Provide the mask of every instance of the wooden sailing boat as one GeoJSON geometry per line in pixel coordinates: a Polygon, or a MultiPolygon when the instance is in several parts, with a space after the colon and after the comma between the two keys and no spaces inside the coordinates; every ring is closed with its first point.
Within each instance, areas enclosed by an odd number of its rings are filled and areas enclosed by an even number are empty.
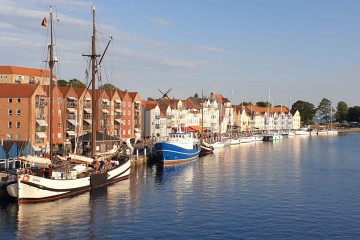
{"type": "MultiPolygon", "coordinates": [[[[51,166],[44,168],[40,168],[35,172],[31,172],[27,169],[17,173],[17,182],[6,187],[10,196],[17,198],[19,204],[25,203],[44,202],[77,195],[95,188],[102,187],[129,178],[131,162],[128,156],[123,156],[117,155],[117,158],[107,159],[96,159],[96,122],[95,79],[96,58],[95,37],[96,32],[95,23],[95,8],[94,6],[92,12],[93,18],[92,53],[90,56],[92,60],[92,111],[93,115],[92,140],[92,161],[91,165],[78,165],[74,165],[69,161],[61,161],[60,167],[55,167],[53,161],[51,166]]],[[[51,44],[49,45],[50,57],[49,65],[50,69],[50,90],[52,89],[52,69],[54,64],[53,51],[53,15],[50,7],[51,44]]],[[[51,137],[51,131],[52,121],[50,117],[50,160],[53,160],[52,144],[51,137]]],[[[52,102],[52,91],[50,91],[50,106],[52,102]]]]}

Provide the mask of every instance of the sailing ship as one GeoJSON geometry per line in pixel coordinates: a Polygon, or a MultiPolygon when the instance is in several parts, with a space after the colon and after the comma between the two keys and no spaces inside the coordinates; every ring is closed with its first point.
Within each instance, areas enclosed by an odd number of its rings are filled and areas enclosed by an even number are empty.
{"type": "MultiPolygon", "coordinates": [[[[60,159],[56,161],[53,159],[52,146],[52,123],[52,119],[49,115],[50,121],[50,155],[49,159],[51,164],[47,166],[34,169],[26,168],[21,170],[11,177],[12,183],[7,185],[6,189],[11,197],[17,198],[19,204],[27,203],[44,202],[77,195],[95,188],[103,187],[129,178],[131,164],[129,157],[118,152],[104,156],[103,155],[100,159],[96,153],[96,108],[95,91],[96,85],[95,81],[96,71],[96,59],[99,55],[96,55],[95,36],[96,32],[95,19],[95,6],[92,10],[93,18],[92,55],[90,55],[92,62],[92,78],[91,82],[92,86],[92,118],[91,163],[83,161],[81,165],[71,163],[71,157],[65,161],[60,159]]],[[[51,6],[50,8],[50,22],[51,42],[49,46],[50,58],[49,62],[50,74],[50,84],[49,88],[50,108],[52,105],[52,81],[54,61],[53,52],[53,16],[51,6]]],[[[77,159],[76,163],[79,163],[79,159],[77,159]]]]}

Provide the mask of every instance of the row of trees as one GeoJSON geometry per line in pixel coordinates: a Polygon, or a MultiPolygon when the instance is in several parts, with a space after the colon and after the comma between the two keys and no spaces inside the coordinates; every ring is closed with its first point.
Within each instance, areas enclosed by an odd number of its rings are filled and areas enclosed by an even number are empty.
{"type": "MultiPolygon", "coordinates": [[[[84,84],[84,83],[77,79],[72,79],[68,81],[64,80],[65,79],[61,79],[57,81],[58,86],[68,86],[84,88],[88,87],[90,87],[84,84]]],[[[99,86],[98,85],[98,89],[107,90],[121,90],[112,84],[107,83],[99,86]]]]}
{"type": "Polygon", "coordinates": [[[348,105],[343,101],[338,102],[336,109],[333,108],[330,100],[323,98],[319,104],[317,108],[311,103],[299,100],[292,105],[291,112],[293,115],[297,111],[299,111],[304,124],[312,124],[314,117],[317,117],[319,121],[324,121],[328,123],[332,121],[343,122],[347,121],[348,122],[360,122],[360,106],[348,107],[348,105]]]}

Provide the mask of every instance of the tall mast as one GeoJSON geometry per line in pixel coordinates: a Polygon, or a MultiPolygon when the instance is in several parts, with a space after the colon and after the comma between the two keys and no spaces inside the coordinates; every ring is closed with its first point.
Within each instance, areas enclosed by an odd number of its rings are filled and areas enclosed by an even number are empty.
{"type": "Polygon", "coordinates": [[[93,18],[93,26],[92,47],[92,52],[91,56],[92,66],[92,77],[91,81],[92,85],[92,92],[91,90],[92,96],[92,137],[91,148],[92,156],[94,159],[96,152],[96,140],[97,120],[97,116],[96,95],[96,85],[95,81],[96,67],[96,40],[95,33],[96,35],[95,18],[95,7],[94,5],[92,10],[93,18]]]}
{"type": "Polygon", "coordinates": [[[49,145],[50,150],[49,154],[50,160],[52,159],[53,155],[53,147],[52,149],[53,143],[53,138],[52,134],[53,126],[53,119],[52,114],[53,108],[52,110],[53,102],[52,90],[53,82],[52,84],[53,78],[54,56],[53,55],[53,19],[52,6],[50,6],[50,31],[51,39],[49,47],[50,56],[49,63],[50,72],[49,91],[49,96],[50,100],[49,105],[49,115],[48,113],[49,121],[49,145]]]}

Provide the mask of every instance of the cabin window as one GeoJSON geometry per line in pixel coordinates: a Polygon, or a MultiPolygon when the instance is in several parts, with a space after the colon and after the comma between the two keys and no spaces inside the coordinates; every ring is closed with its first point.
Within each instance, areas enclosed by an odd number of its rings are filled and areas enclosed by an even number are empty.
{"type": "Polygon", "coordinates": [[[8,128],[12,128],[12,122],[8,122],[8,128]]]}
{"type": "Polygon", "coordinates": [[[12,116],[12,109],[8,109],[8,115],[11,116],[12,116]]]}

